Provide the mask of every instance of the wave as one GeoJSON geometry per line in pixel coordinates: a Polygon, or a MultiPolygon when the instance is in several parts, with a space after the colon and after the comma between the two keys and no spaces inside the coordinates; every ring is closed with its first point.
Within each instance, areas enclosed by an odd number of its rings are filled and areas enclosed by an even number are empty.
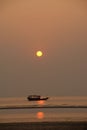
{"type": "Polygon", "coordinates": [[[29,109],[42,108],[87,108],[87,106],[75,105],[70,105],[72,106],[68,105],[54,105],[56,106],[52,105],[48,105],[40,106],[36,105],[26,106],[20,106],[14,105],[16,106],[0,106],[0,109],[29,109]]]}

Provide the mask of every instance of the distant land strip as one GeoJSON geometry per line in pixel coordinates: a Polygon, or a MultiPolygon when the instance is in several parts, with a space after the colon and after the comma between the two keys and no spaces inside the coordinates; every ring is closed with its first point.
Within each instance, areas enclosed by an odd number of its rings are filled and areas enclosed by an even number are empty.
{"type": "Polygon", "coordinates": [[[82,105],[75,106],[71,105],[73,106],[69,105],[71,106],[65,106],[61,105],[59,106],[0,106],[0,109],[30,109],[43,108],[87,108],[87,106],[80,106],[82,105]]]}

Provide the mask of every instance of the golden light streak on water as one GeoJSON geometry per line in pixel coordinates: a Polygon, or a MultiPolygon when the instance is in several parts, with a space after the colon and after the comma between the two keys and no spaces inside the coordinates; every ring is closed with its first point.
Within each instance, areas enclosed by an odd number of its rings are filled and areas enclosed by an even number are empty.
{"type": "Polygon", "coordinates": [[[41,100],[36,102],[39,104],[37,105],[44,105],[45,103],[45,101],[41,100]]]}
{"type": "Polygon", "coordinates": [[[44,113],[42,112],[38,112],[37,115],[38,120],[39,119],[43,119],[44,117],[44,113]]]}

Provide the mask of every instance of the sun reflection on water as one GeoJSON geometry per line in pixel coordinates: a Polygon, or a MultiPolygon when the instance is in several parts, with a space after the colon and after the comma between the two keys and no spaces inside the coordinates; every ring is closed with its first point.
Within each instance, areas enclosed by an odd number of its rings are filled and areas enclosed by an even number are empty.
{"type": "Polygon", "coordinates": [[[36,117],[37,115],[37,119],[43,119],[44,117],[44,113],[42,112],[37,112],[36,117]]]}
{"type": "Polygon", "coordinates": [[[38,103],[36,104],[40,105],[44,105],[45,103],[45,101],[41,100],[36,102],[38,103]]]}

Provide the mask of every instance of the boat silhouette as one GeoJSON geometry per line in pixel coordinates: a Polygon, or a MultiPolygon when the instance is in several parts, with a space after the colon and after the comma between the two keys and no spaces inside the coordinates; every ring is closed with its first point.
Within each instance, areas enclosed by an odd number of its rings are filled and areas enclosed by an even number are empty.
{"type": "Polygon", "coordinates": [[[30,101],[36,101],[43,100],[47,100],[49,98],[47,97],[43,97],[39,95],[30,95],[26,98],[30,101]]]}

